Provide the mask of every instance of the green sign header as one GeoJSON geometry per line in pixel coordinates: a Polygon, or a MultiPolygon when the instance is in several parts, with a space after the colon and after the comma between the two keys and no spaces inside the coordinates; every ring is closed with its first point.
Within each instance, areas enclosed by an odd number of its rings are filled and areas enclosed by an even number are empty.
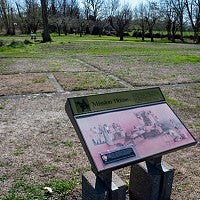
{"type": "Polygon", "coordinates": [[[164,97],[159,87],[155,88],[152,88],[139,90],[135,90],[118,92],[110,93],[95,95],[85,96],[79,97],[69,98],[69,102],[73,111],[74,115],[77,115],[106,110],[119,108],[144,104],[156,102],[165,101],[164,97]]]}

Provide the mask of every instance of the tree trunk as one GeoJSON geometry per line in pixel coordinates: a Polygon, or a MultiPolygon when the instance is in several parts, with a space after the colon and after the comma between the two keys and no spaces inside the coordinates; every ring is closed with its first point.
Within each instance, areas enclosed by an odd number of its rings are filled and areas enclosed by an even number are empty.
{"type": "Polygon", "coordinates": [[[61,25],[59,24],[57,24],[58,35],[61,36],[61,25]]]}
{"type": "Polygon", "coordinates": [[[123,31],[119,33],[120,39],[120,41],[123,41],[124,37],[123,31]]]}
{"type": "Polygon", "coordinates": [[[180,38],[182,42],[184,42],[183,33],[183,23],[184,25],[183,20],[181,17],[180,22],[180,32],[181,38],[180,38]]]}
{"type": "Polygon", "coordinates": [[[19,23],[20,30],[22,34],[25,33],[24,26],[24,19],[21,13],[19,8],[19,4],[17,3],[16,2],[16,6],[18,13],[19,17],[21,20],[19,23]]]}
{"type": "Polygon", "coordinates": [[[64,23],[63,30],[65,35],[67,35],[67,26],[65,22],[64,23]]]}
{"type": "Polygon", "coordinates": [[[3,0],[1,0],[0,3],[0,9],[2,17],[6,30],[6,35],[12,35],[11,27],[10,23],[9,8],[7,5],[7,1],[3,0]]]}
{"type": "Polygon", "coordinates": [[[151,29],[149,30],[151,41],[152,42],[154,42],[153,34],[153,30],[151,29]]]}
{"type": "Polygon", "coordinates": [[[142,41],[145,41],[145,28],[146,27],[142,26],[142,41]]]}
{"type": "Polygon", "coordinates": [[[176,29],[176,25],[174,21],[172,24],[172,42],[175,43],[175,39],[176,29]]]}
{"type": "Polygon", "coordinates": [[[196,44],[200,44],[200,37],[198,33],[198,29],[197,31],[195,27],[194,32],[194,41],[196,44]]]}
{"type": "Polygon", "coordinates": [[[11,17],[12,31],[12,35],[15,35],[16,34],[15,29],[14,16],[13,12],[13,8],[11,8],[11,17]]]}
{"type": "Polygon", "coordinates": [[[43,25],[44,30],[42,35],[43,39],[42,43],[43,42],[48,42],[52,41],[49,33],[48,21],[47,10],[47,4],[46,0],[41,0],[42,13],[43,25]]]}
{"type": "MultiPolygon", "coordinates": [[[[194,4],[190,4],[188,0],[186,0],[185,4],[188,12],[189,17],[194,33],[194,43],[195,41],[198,45],[200,42],[199,30],[200,28],[199,24],[200,20],[200,16],[199,9],[196,11],[199,11],[195,14],[197,14],[196,23],[193,17],[193,14],[194,10],[193,10],[195,5],[194,4]]],[[[198,6],[200,6],[199,3],[198,6]]]]}
{"type": "Polygon", "coordinates": [[[172,23],[170,19],[169,19],[166,24],[167,36],[167,37],[170,42],[171,38],[171,35],[172,23]]]}

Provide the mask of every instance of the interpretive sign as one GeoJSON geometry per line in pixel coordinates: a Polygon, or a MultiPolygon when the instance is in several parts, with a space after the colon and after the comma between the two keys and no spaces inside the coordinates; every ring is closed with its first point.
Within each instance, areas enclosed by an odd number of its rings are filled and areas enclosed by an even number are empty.
{"type": "Polygon", "coordinates": [[[116,169],[133,163],[137,163],[154,157],[155,156],[159,156],[186,146],[194,145],[197,142],[188,130],[169,106],[166,102],[160,88],[149,88],[151,89],[136,90],[80,97],[67,98],[66,110],[76,130],[94,170],[97,174],[104,171],[116,169]]]}

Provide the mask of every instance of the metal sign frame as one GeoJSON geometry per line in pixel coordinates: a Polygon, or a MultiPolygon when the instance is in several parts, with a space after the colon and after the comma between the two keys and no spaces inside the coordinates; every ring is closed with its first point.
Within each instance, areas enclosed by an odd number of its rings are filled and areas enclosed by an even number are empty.
{"type": "Polygon", "coordinates": [[[111,171],[131,164],[138,163],[145,160],[149,160],[180,149],[196,144],[196,140],[178,117],[166,102],[163,94],[159,87],[145,89],[116,92],[103,94],[69,98],[67,100],[65,108],[68,115],[78,135],[80,140],[92,166],[93,171],[97,174],[107,171],[111,171]]]}

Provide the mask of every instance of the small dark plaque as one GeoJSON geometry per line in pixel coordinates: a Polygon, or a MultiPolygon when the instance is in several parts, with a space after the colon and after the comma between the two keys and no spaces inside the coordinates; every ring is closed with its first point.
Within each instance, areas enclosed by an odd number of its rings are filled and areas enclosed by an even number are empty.
{"type": "Polygon", "coordinates": [[[131,157],[135,157],[136,155],[132,148],[130,147],[128,148],[122,149],[111,152],[100,154],[101,156],[101,158],[104,164],[108,164],[121,160],[126,159],[131,157]]]}

